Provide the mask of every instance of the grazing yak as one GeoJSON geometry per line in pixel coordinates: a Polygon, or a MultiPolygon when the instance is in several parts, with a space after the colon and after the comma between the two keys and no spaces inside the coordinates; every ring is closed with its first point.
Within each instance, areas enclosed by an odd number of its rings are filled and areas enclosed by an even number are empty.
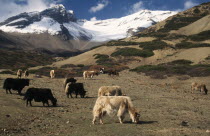
{"type": "Polygon", "coordinates": [[[78,94],[79,94],[81,98],[84,98],[86,93],[86,91],[84,89],[83,83],[67,83],[66,85],[65,92],[67,96],[68,99],[70,94],[71,98],[73,98],[72,95],[72,93],[76,95],[76,99],[78,94]]]}
{"type": "Polygon", "coordinates": [[[73,78],[65,78],[64,83],[64,90],[65,88],[67,83],[76,83],[77,80],[73,78]]]}
{"type": "Polygon", "coordinates": [[[34,99],[35,102],[42,102],[44,107],[45,105],[45,103],[49,106],[48,100],[52,100],[51,101],[54,107],[55,105],[56,107],[57,101],[57,99],[53,97],[53,95],[51,89],[45,88],[29,88],[29,90],[28,88],[24,97],[24,100],[26,100],[26,105],[27,107],[29,102],[31,107],[32,105],[31,101],[34,99]]]}
{"type": "Polygon", "coordinates": [[[29,76],[29,71],[27,70],[25,70],[24,75],[25,79],[26,78],[29,76]]]}
{"type": "Polygon", "coordinates": [[[119,86],[103,86],[99,88],[98,93],[98,97],[103,96],[122,96],[122,94],[121,87],[119,86]]]}
{"type": "Polygon", "coordinates": [[[11,92],[11,88],[13,90],[17,90],[19,95],[20,94],[21,94],[22,89],[26,86],[29,86],[29,79],[18,79],[9,78],[5,79],[3,86],[3,87],[6,91],[7,95],[9,90],[10,94],[12,94],[11,92]]]}
{"type": "Polygon", "coordinates": [[[110,76],[115,76],[113,75],[119,76],[119,72],[115,69],[104,70],[106,69],[104,68],[100,68],[100,73],[107,74],[110,76]]]}
{"type": "Polygon", "coordinates": [[[99,118],[100,122],[100,124],[103,124],[102,118],[107,114],[110,116],[113,116],[117,114],[117,116],[121,124],[123,123],[123,119],[124,119],[126,113],[129,113],[131,119],[133,123],[138,123],[140,115],[134,107],[131,101],[130,97],[126,96],[100,96],[96,101],[96,102],[93,109],[93,119],[92,123],[95,124],[97,118],[99,118]]]}
{"type": "Polygon", "coordinates": [[[17,74],[17,78],[21,78],[22,76],[22,70],[20,69],[18,69],[17,74]]]}
{"type": "Polygon", "coordinates": [[[55,78],[55,70],[51,70],[50,72],[50,76],[51,80],[53,78],[55,78]]]}
{"type": "Polygon", "coordinates": [[[193,94],[194,89],[196,91],[204,92],[207,96],[208,91],[205,84],[202,83],[200,84],[196,82],[193,82],[191,85],[191,91],[193,94]]]}
{"type": "Polygon", "coordinates": [[[91,78],[92,80],[93,76],[100,74],[96,71],[84,71],[83,73],[83,77],[84,79],[91,78]]]}

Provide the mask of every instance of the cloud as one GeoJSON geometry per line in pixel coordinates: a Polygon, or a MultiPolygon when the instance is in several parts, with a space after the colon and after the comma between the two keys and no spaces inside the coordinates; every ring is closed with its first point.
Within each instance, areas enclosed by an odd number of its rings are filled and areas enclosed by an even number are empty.
{"type": "Polygon", "coordinates": [[[108,0],[104,0],[100,2],[95,6],[91,7],[89,10],[89,12],[94,13],[99,11],[105,8],[109,3],[109,1],[108,0]]]}
{"type": "Polygon", "coordinates": [[[97,18],[95,17],[93,17],[89,20],[92,21],[97,21],[97,18]]]}
{"type": "Polygon", "coordinates": [[[9,17],[16,15],[20,13],[27,12],[37,11],[41,11],[49,7],[53,4],[57,3],[59,1],[51,0],[0,0],[0,4],[1,6],[0,11],[1,15],[0,17],[0,21],[2,21],[8,18],[9,17]]]}
{"type": "Polygon", "coordinates": [[[142,1],[140,1],[132,5],[129,11],[130,14],[135,13],[141,10],[146,9],[142,6],[144,5],[142,1]]]}
{"type": "Polygon", "coordinates": [[[185,2],[184,5],[184,9],[188,9],[193,7],[199,4],[197,3],[196,3],[190,0],[189,0],[185,2]]]}

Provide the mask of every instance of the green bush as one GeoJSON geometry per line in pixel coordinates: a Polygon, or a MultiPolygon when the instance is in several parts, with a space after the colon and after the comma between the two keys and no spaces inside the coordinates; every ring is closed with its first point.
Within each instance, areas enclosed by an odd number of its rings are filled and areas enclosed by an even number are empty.
{"type": "Polygon", "coordinates": [[[115,52],[110,55],[114,57],[119,56],[133,56],[148,57],[155,55],[154,54],[152,51],[148,50],[142,50],[134,48],[121,48],[119,49],[115,52]]]}
{"type": "Polygon", "coordinates": [[[171,62],[170,62],[166,64],[173,65],[189,65],[193,63],[192,61],[188,60],[180,59],[182,60],[175,60],[171,62]]]}
{"type": "Polygon", "coordinates": [[[183,49],[193,48],[204,47],[210,47],[210,44],[204,43],[195,43],[187,42],[184,42],[176,44],[176,48],[183,49]]]}
{"type": "Polygon", "coordinates": [[[209,56],[204,59],[206,60],[210,60],[210,56],[209,56]]]}
{"type": "Polygon", "coordinates": [[[111,41],[105,44],[105,46],[125,46],[134,45],[138,45],[141,43],[135,42],[125,41],[121,41],[117,40],[119,41],[111,41]]]}
{"type": "Polygon", "coordinates": [[[98,65],[103,65],[104,66],[111,67],[116,65],[120,65],[119,64],[115,62],[112,58],[109,57],[109,55],[101,54],[96,54],[92,56],[95,56],[95,59],[97,59],[96,62],[98,65]]]}
{"type": "Polygon", "coordinates": [[[159,65],[142,65],[144,66],[140,66],[136,68],[131,70],[132,71],[141,72],[154,71],[164,71],[167,69],[163,66],[159,65]]]}
{"type": "Polygon", "coordinates": [[[210,66],[209,64],[205,64],[189,65],[192,62],[185,60],[176,60],[178,61],[173,61],[168,63],[157,65],[148,65],[140,66],[134,69],[129,70],[131,71],[138,72],[138,73],[142,72],[151,77],[157,78],[161,78],[164,77],[159,75],[163,75],[169,75],[167,76],[176,75],[188,75],[192,77],[209,76],[210,76],[210,66]]]}
{"type": "Polygon", "coordinates": [[[1,71],[0,74],[9,74],[14,75],[15,73],[15,72],[8,70],[4,70],[6,71],[1,71]]]}
{"type": "Polygon", "coordinates": [[[77,67],[84,67],[86,65],[82,64],[78,64],[77,67]]]}
{"type": "Polygon", "coordinates": [[[188,17],[184,16],[183,17],[179,16],[177,16],[173,18],[172,19],[167,21],[165,27],[157,31],[160,32],[167,32],[173,30],[177,30],[182,27],[186,26],[198,20],[204,16],[201,15],[197,15],[199,16],[193,16],[189,17],[188,15],[188,17]]]}
{"type": "Polygon", "coordinates": [[[210,30],[206,31],[204,31],[198,34],[193,35],[189,36],[189,40],[190,39],[194,41],[200,41],[209,40],[210,38],[210,30]]]}
{"type": "Polygon", "coordinates": [[[154,50],[163,49],[167,47],[168,47],[167,43],[166,43],[162,41],[156,40],[154,41],[148,42],[144,42],[140,43],[140,46],[138,46],[144,49],[142,50],[148,50],[153,51],[154,50]]]}

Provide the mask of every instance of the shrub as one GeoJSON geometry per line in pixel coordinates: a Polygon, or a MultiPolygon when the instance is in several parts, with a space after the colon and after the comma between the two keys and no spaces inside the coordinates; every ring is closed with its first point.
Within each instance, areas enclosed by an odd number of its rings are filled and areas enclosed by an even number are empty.
{"type": "Polygon", "coordinates": [[[181,48],[185,49],[192,48],[205,47],[210,47],[210,44],[204,43],[195,43],[187,42],[184,42],[176,44],[176,48],[183,49],[181,48]]]}
{"type": "Polygon", "coordinates": [[[115,57],[118,56],[133,56],[148,57],[155,55],[154,54],[152,51],[148,50],[142,50],[134,48],[123,48],[119,49],[115,52],[110,55],[115,57]]]}
{"type": "Polygon", "coordinates": [[[8,74],[15,75],[16,73],[12,71],[8,70],[4,70],[6,71],[1,71],[0,74],[8,74]]]}
{"type": "Polygon", "coordinates": [[[192,61],[188,60],[180,59],[182,60],[175,60],[166,64],[170,65],[189,65],[193,63],[192,61]]]}
{"type": "Polygon", "coordinates": [[[64,64],[66,65],[62,65],[61,68],[68,68],[77,67],[73,64],[64,64]]]}
{"type": "Polygon", "coordinates": [[[135,45],[139,45],[139,43],[137,42],[123,41],[118,41],[120,40],[116,41],[111,41],[105,44],[105,46],[124,46],[135,45]]]}
{"type": "Polygon", "coordinates": [[[86,65],[82,64],[78,64],[77,67],[84,67],[86,65]]]}
{"type": "Polygon", "coordinates": [[[210,60],[210,56],[209,56],[204,59],[206,60],[210,60]]]}
{"type": "Polygon", "coordinates": [[[141,72],[154,71],[164,71],[167,69],[163,66],[159,65],[143,65],[145,66],[140,66],[136,68],[131,70],[132,71],[141,72]]]}
{"type": "Polygon", "coordinates": [[[95,57],[96,60],[97,58],[96,63],[100,65],[105,65],[112,66],[114,62],[110,57],[109,59],[109,55],[99,54],[96,54],[92,56],[96,56],[95,57]]]}
{"type": "Polygon", "coordinates": [[[162,41],[156,40],[154,41],[148,42],[144,42],[140,43],[140,46],[138,46],[144,49],[142,50],[149,50],[153,51],[154,50],[163,49],[167,47],[168,47],[167,43],[166,43],[162,41]]]}
{"type": "Polygon", "coordinates": [[[194,41],[202,41],[210,39],[210,30],[206,31],[204,31],[198,34],[193,35],[189,36],[189,40],[190,39],[194,41]]]}
{"type": "Polygon", "coordinates": [[[140,66],[134,69],[129,70],[131,71],[138,72],[138,73],[142,72],[149,76],[153,78],[161,78],[163,77],[159,75],[169,75],[167,76],[176,75],[188,75],[192,77],[209,76],[210,76],[210,65],[208,64],[204,64],[190,65],[188,64],[192,62],[186,61],[187,60],[182,61],[178,60],[180,61],[175,61],[164,64],[158,65],[150,65],[140,66]],[[171,65],[174,64],[176,65],[171,65]]]}
{"type": "Polygon", "coordinates": [[[197,8],[196,8],[192,11],[196,14],[200,13],[200,10],[197,8]]]}
{"type": "Polygon", "coordinates": [[[164,27],[165,28],[163,28],[157,31],[160,32],[167,32],[171,30],[177,30],[182,27],[186,26],[198,20],[204,16],[201,15],[197,15],[199,16],[190,16],[192,17],[188,16],[181,16],[183,17],[179,16],[173,17],[172,19],[167,21],[164,27]]]}

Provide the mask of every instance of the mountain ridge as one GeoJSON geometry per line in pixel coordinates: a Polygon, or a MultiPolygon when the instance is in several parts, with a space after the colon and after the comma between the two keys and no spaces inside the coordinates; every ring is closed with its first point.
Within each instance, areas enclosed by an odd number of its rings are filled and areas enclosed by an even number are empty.
{"type": "MultiPolygon", "coordinates": [[[[168,11],[154,11],[144,10],[134,14],[120,18],[116,19],[112,19],[93,21],[81,21],[81,19],[77,19],[72,11],[67,11],[63,5],[57,5],[51,8],[38,12],[22,13],[16,16],[11,17],[0,23],[0,30],[9,33],[16,33],[15,36],[21,35],[20,37],[26,36],[23,40],[27,40],[27,34],[32,36],[36,34],[37,35],[49,34],[51,36],[44,36],[47,37],[58,37],[58,41],[64,42],[65,47],[69,42],[69,48],[63,47],[59,47],[61,48],[70,50],[75,49],[88,49],[94,46],[98,45],[102,42],[106,42],[110,40],[114,40],[124,38],[128,36],[132,35],[137,32],[143,30],[147,27],[156,23],[159,21],[164,19],[171,15],[176,14],[176,12],[168,11]],[[95,43],[92,46],[91,43],[95,43]]],[[[46,46],[54,43],[48,42],[47,44],[43,43],[43,48],[51,50],[56,50],[56,48],[52,49],[51,46],[46,46]]],[[[36,47],[35,42],[27,41],[33,46],[31,47],[36,47]]]]}

